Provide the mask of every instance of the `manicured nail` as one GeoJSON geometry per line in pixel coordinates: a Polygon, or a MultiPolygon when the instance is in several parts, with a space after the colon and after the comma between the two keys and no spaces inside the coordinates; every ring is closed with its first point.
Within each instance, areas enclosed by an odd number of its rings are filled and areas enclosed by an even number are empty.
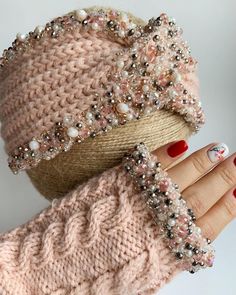
{"type": "Polygon", "coordinates": [[[229,153],[229,149],[226,144],[222,143],[215,145],[208,150],[207,153],[210,160],[210,161],[214,163],[224,159],[229,153]]]}
{"type": "Polygon", "coordinates": [[[236,199],[236,190],[235,188],[233,194],[236,199]]]}
{"type": "Polygon", "coordinates": [[[234,161],[235,167],[236,165],[236,159],[235,157],[234,161]]]}
{"type": "Polygon", "coordinates": [[[186,141],[185,140],[181,140],[177,142],[176,142],[170,146],[168,147],[167,152],[170,157],[174,157],[173,158],[178,156],[185,152],[188,148],[188,145],[186,141]]]}

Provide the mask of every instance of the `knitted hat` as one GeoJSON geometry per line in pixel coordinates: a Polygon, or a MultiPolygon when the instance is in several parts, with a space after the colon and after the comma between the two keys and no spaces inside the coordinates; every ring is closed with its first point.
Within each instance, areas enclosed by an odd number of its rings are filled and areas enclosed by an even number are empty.
{"type": "Polygon", "coordinates": [[[197,132],[204,121],[204,116],[199,99],[198,86],[196,76],[196,61],[190,54],[189,48],[181,36],[182,32],[173,19],[169,18],[166,14],[151,18],[147,24],[136,25],[128,14],[112,9],[100,9],[91,10],[86,9],[74,11],[62,17],[57,18],[48,23],[43,27],[38,27],[28,34],[18,34],[17,38],[9,49],[4,51],[0,63],[1,67],[0,80],[0,107],[1,133],[2,137],[5,142],[5,149],[9,156],[8,163],[14,173],[36,166],[43,159],[51,159],[61,152],[68,151],[75,142],[80,143],[86,138],[104,134],[117,126],[121,126],[133,120],[137,120],[161,109],[178,114],[186,121],[193,132],[197,132]]]}

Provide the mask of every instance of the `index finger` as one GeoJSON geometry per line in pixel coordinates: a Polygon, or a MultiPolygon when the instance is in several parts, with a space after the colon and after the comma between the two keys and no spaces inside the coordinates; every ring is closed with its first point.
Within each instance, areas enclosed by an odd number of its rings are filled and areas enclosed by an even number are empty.
{"type": "Polygon", "coordinates": [[[176,162],[176,161],[180,159],[188,149],[188,143],[184,140],[180,140],[178,141],[174,141],[160,147],[151,153],[156,157],[156,160],[161,163],[163,169],[165,169],[176,162]]]}

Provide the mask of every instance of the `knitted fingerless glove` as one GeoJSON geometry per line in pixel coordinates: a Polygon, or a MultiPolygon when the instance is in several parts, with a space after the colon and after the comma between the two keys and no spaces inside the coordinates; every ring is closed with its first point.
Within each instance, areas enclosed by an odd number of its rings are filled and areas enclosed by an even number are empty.
{"type": "Polygon", "coordinates": [[[0,236],[0,295],[7,295],[76,295],[132,295],[155,294],[162,286],[168,282],[180,271],[175,258],[159,235],[157,226],[140,196],[135,190],[133,180],[128,177],[127,173],[120,164],[103,172],[81,185],[61,199],[54,199],[49,207],[43,210],[28,222],[0,236]]]}

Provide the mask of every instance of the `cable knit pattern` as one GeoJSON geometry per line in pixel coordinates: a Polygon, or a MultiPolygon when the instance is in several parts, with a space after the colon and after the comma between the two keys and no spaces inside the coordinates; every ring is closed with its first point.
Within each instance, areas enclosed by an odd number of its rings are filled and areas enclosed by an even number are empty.
{"type": "Polygon", "coordinates": [[[87,182],[80,185],[61,199],[54,199],[49,207],[43,210],[28,222],[0,236],[0,295],[43,295],[47,294],[54,295],[121,295],[154,294],[178,272],[177,262],[158,234],[157,227],[139,194],[134,191],[134,184],[120,165],[105,171],[99,175],[92,178],[87,182]]]}

